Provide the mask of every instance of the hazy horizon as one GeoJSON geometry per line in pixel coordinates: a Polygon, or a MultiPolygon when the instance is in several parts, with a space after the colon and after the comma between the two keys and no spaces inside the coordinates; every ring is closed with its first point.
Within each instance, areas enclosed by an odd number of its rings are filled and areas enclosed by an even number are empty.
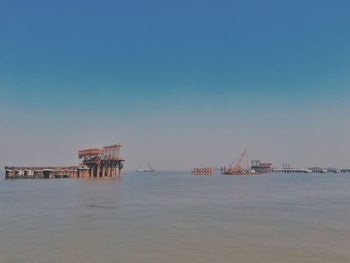
{"type": "Polygon", "coordinates": [[[138,169],[139,163],[149,161],[157,170],[184,170],[196,167],[219,167],[235,161],[244,149],[248,149],[250,159],[259,159],[279,166],[287,162],[293,167],[307,167],[314,166],[348,168],[350,147],[349,134],[350,65],[349,2],[311,1],[182,1],[171,2],[159,1],[65,1],[5,1],[0,4],[0,166],[11,165],[25,166],[74,165],[78,163],[77,150],[92,148],[118,143],[122,144],[121,154],[126,160],[126,170],[138,169]]]}

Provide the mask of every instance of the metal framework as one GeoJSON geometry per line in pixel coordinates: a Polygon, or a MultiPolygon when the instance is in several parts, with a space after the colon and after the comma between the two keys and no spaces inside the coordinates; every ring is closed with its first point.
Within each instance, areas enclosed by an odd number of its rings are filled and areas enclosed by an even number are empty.
{"type": "Polygon", "coordinates": [[[82,150],[78,152],[78,158],[82,159],[81,166],[84,167],[88,167],[88,175],[86,171],[82,177],[96,177],[94,178],[103,177],[113,177],[120,176],[121,170],[123,168],[124,160],[120,156],[120,151],[121,145],[117,143],[116,145],[106,146],[101,149],[96,148],[92,149],[82,150]]]}

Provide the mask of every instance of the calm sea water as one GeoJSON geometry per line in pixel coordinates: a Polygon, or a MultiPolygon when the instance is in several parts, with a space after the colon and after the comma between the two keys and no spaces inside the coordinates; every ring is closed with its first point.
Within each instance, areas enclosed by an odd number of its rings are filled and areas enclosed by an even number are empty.
{"type": "Polygon", "coordinates": [[[293,262],[297,263],[310,262],[350,262],[350,175],[306,175],[226,176],[194,176],[181,172],[162,172],[157,175],[129,173],[120,179],[98,180],[53,179],[43,180],[0,180],[0,263],[48,263],[85,262],[152,263],[197,262],[206,263],[237,262],[248,263],[265,262],[270,263],[293,262]]]}

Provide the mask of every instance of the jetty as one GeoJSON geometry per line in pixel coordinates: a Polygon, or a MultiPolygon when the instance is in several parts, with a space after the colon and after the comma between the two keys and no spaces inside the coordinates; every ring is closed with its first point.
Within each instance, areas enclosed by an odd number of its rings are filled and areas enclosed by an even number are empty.
{"type": "Polygon", "coordinates": [[[119,177],[124,164],[124,159],[120,157],[120,151],[121,145],[116,143],[116,145],[106,146],[101,149],[96,148],[92,149],[82,150],[78,151],[78,156],[81,161],[78,166],[58,166],[36,167],[5,166],[5,179],[36,179],[59,178],[104,178],[119,177]]]}

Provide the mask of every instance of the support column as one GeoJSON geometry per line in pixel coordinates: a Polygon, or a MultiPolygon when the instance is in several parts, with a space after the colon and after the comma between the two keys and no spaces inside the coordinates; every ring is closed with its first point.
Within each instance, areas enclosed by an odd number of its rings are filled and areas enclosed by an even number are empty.
{"type": "Polygon", "coordinates": [[[97,171],[96,178],[98,178],[100,174],[100,165],[97,166],[97,171]]]}

